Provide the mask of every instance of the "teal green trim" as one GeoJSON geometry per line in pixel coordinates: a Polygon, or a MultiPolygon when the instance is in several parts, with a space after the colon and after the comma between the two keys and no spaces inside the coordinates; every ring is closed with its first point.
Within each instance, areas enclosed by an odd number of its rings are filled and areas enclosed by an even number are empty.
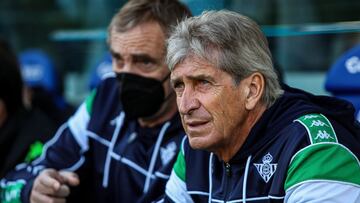
{"type": "Polygon", "coordinates": [[[179,151],[177,159],[174,165],[174,171],[179,178],[183,181],[185,181],[186,167],[186,165],[184,155],[180,149],[180,153],[179,151]]]}
{"type": "Polygon", "coordinates": [[[296,120],[294,121],[297,121],[301,123],[306,129],[308,133],[311,144],[314,144],[324,142],[333,142],[338,143],[337,139],[336,134],[330,122],[324,115],[320,114],[308,114],[303,116],[296,120]]]}
{"type": "Polygon", "coordinates": [[[25,160],[25,162],[29,163],[39,157],[40,157],[43,151],[43,147],[44,147],[43,143],[39,141],[37,141],[30,145],[30,147],[29,152],[27,154],[25,160]]]}
{"type": "Polygon", "coordinates": [[[94,90],[92,90],[88,97],[87,97],[85,101],[86,107],[86,109],[89,114],[90,115],[91,115],[93,103],[96,93],[97,92],[95,88],[94,90]]]}
{"type": "Polygon", "coordinates": [[[21,203],[21,191],[25,184],[24,181],[17,181],[19,182],[12,183],[0,188],[0,202],[5,203],[21,203]]]}
{"type": "Polygon", "coordinates": [[[297,184],[305,181],[316,180],[328,180],[337,181],[355,184],[360,186],[360,168],[358,159],[346,148],[342,145],[335,143],[321,143],[317,144],[311,145],[303,149],[295,155],[291,162],[287,173],[287,177],[284,186],[285,190],[297,184]]]}

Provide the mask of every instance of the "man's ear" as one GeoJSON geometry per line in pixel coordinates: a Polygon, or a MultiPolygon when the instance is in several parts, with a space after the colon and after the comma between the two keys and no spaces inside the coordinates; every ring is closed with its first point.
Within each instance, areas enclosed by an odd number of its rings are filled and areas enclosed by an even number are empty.
{"type": "Polygon", "coordinates": [[[245,101],[245,108],[248,110],[253,110],[258,103],[259,103],[264,91],[265,85],[265,81],[263,75],[260,73],[257,72],[252,74],[246,78],[247,82],[246,84],[248,89],[245,101]]]}

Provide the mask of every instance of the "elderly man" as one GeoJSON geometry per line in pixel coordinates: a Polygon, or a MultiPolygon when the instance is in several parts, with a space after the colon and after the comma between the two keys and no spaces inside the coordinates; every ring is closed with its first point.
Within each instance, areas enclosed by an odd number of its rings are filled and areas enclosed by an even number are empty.
{"type": "Polygon", "coordinates": [[[113,18],[109,28],[109,36],[108,41],[113,60],[113,69],[115,74],[104,80],[79,108],[66,124],[61,127],[55,137],[47,143],[42,157],[36,160],[29,165],[19,165],[16,170],[1,181],[2,195],[2,202],[63,202],[67,201],[82,202],[148,202],[161,196],[165,189],[165,184],[169,176],[184,133],[177,111],[175,96],[169,81],[170,72],[165,62],[166,47],[165,40],[169,34],[169,30],[190,13],[185,6],[174,0],[137,0],[128,2],[113,18]],[[70,192],[74,195],[68,198],[70,192]]]}
{"type": "Polygon", "coordinates": [[[165,202],[286,202],[290,203],[307,202],[344,202],[351,203],[360,201],[359,128],[353,117],[353,107],[347,102],[324,96],[315,96],[299,90],[288,87],[281,88],[272,66],[271,55],[265,38],[257,24],[245,16],[230,11],[204,12],[201,16],[187,19],[178,25],[168,41],[167,61],[171,71],[171,82],[177,96],[177,103],[183,125],[188,137],[183,140],[182,147],[170,178],[166,186],[165,202]]]}

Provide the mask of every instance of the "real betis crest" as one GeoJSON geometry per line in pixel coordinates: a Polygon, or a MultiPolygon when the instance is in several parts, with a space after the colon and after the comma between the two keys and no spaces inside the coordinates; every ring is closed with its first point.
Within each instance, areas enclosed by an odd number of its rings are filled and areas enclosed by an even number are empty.
{"type": "Polygon", "coordinates": [[[267,183],[272,176],[275,172],[277,167],[277,164],[271,163],[273,159],[272,155],[269,153],[267,153],[262,159],[263,163],[262,164],[254,163],[254,164],[257,169],[257,170],[265,182],[267,183]]]}
{"type": "Polygon", "coordinates": [[[161,159],[163,166],[169,163],[171,160],[176,154],[176,150],[177,146],[176,146],[175,142],[168,143],[166,147],[161,147],[160,152],[161,159]]]}

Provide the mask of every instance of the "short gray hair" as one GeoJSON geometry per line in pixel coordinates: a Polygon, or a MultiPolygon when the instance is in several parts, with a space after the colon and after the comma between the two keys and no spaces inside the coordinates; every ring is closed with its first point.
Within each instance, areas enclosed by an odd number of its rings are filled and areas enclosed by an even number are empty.
{"type": "Polygon", "coordinates": [[[167,47],[167,62],[171,71],[179,63],[181,63],[186,57],[193,56],[203,58],[222,70],[230,74],[233,78],[235,83],[239,84],[241,80],[256,72],[261,73],[265,79],[265,89],[263,94],[261,100],[267,107],[271,106],[274,102],[283,92],[279,84],[278,77],[273,67],[271,55],[266,38],[261,31],[259,26],[252,20],[247,17],[232,11],[223,10],[219,11],[205,11],[199,16],[188,18],[178,24],[169,37],[167,47]]]}

